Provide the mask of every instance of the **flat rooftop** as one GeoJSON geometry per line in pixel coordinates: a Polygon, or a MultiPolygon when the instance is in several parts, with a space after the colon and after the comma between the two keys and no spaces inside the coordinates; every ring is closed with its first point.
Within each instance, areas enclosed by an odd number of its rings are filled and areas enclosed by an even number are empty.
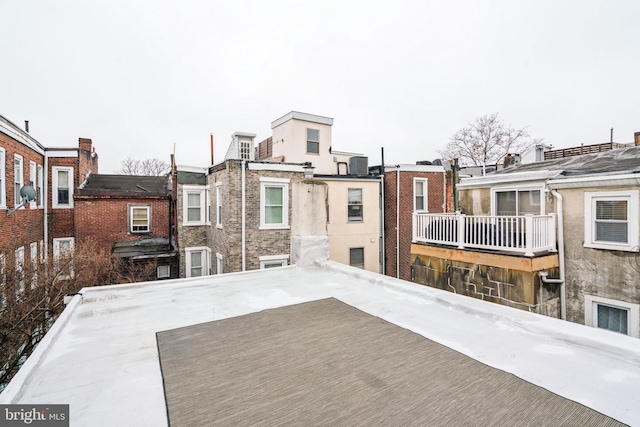
{"type": "Polygon", "coordinates": [[[400,425],[409,424],[523,425],[558,424],[640,425],[640,339],[578,325],[390,278],[324,260],[311,267],[288,267],[197,278],[91,288],[86,288],[71,303],[0,397],[0,403],[69,404],[71,425],[109,426],[118,425],[213,425],[264,424],[400,425]]]}

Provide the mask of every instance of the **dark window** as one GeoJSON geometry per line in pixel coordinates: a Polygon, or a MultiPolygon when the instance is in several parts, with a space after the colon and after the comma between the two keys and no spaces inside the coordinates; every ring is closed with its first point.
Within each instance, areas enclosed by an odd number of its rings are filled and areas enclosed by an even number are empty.
{"type": "Polygon", "coordinates": [[[311,153],[318,154],[319,152],[319,130],[313,129],[307,129],[307,153],[311,153]]]}

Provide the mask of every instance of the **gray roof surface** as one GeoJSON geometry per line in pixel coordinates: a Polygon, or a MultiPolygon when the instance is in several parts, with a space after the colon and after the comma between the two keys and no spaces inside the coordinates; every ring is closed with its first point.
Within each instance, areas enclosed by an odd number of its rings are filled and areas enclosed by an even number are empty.
{"type": "Polygon", "coordinates": [[[171,194],[168,182],[168,176],[148,176],[126,175],[91,174],[83,185],[75,191],[78,196],[127,196],[139,198],[140,197],[165,197],[171,194]]]}
{"type": "Polygon", "coordinates": [[[465,425],[485,426],[504,425],[625,425],[587,407],[536,386],[513,375],[488,366],[415,333],[354,308],[334,298],[328,298],[157,333],[159,352],[170,426],[174,427],[226,425],[320,425],[348,426],[465,425]]]}
{"type": "Polygon", "coordinates": [[[497,171],[491,174],[493,176],[525,172],[548,171],[556,170],[561,171],[561,175],[568,176],[575,176],[600,174],[640,173],[640,147],[628,147],[630,148],[616,149],[598,153],[575,156],[527,164],[522,165],[497,171]]]}

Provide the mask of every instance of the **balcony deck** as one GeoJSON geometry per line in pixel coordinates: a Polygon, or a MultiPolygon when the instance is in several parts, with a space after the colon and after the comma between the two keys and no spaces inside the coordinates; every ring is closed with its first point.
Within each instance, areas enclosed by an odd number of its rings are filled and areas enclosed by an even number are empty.
{"type": "Polygon", "coordinates": [[[497,216],[469,216],[458,213],[441,213],[437,214],[413,214],[413,242],[418,243],[451,246],[461,249],[476,249],[493,251],[529,257],[556,251],[556,227],[555,214],[541,215],[497,216]]]}

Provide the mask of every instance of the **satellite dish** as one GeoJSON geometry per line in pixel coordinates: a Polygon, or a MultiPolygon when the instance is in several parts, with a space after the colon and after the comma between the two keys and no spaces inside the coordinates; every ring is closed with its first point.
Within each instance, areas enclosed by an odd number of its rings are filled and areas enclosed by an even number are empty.
{"type": "Polygon", "coordinates": [[[34,188],[30,185],[24,185],[19,191],[21,199],[21,203],[14,208],[16,209],[11,210],[7,210],[7,216],[9,216],[17,210],[24,206],[27,203],[35,200],[36,196],[36,192],[34,188]]]}
{"type": "Polygon", "coordinates": [[[35,200],[36,196],[36,192],[34,188],[30,185],[24,185],[20,190],[20,195],[22,200],[26,199],[27,203],[35,200]]]}

